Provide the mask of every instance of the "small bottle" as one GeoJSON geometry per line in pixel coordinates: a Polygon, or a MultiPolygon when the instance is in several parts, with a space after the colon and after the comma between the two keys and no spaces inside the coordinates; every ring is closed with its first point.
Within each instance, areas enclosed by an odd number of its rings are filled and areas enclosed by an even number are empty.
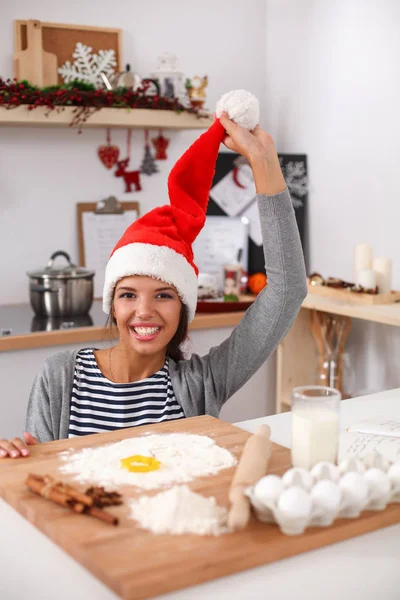
{"type": "Polygon", "coordinates": [[[234,263],[223,265],[224,281],[224,288],[223,288],[225,300],[230,301],[238,301],[241,291],[241,285],[242,265],[239,263],[234,263]]]}
{"type": "Polygon", "coordinates": [[[135,74],[131,71],[131,67],[129,63],[126,66],[125,71],[119,76],[118,81],[118,86],[130,89],[136,89],[140,86],[141,79],[139,75],[135,74]]]}

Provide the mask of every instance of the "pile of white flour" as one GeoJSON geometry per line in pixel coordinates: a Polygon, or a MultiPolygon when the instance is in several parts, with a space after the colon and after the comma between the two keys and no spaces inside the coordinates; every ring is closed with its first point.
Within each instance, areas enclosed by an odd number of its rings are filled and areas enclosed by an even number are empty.
{"type": "Polygon", "coordinates": [[[63,463],[60,468],[61,472],[74,475],[74,479],[82,483],[91,483],[106,487],[122,485],[134,485],[144,489],[153,489],[178,483],[184,483],[199,477],[215,474],[224,469],[234,466],[237,462],[236,458],[227,450],[218,446],[215,441],[206,436],[181,433],[150,435],[140,437],[134,437],[115,443],[93,448],[86,448],[78,452],[71,450],[58,454],[63,463]],[[155,458],[162,463],[158,470],[149,472],[131,472],[121,466],[121,459],[126,458],[133,455],[140,455],[155,458]]]}
{"type": "Polygon", "coordinates": [[[185,485],[173,487],[154,496],[144,496],[130,502],[131,517],[137,521],[143,529],[147,529],[156,534],[181,534],[190,533],[200,535],[217,535],[229,532],[227,521],[228,510],[217,505],[215,498],[203,496],[193,492],[185,485]]]}

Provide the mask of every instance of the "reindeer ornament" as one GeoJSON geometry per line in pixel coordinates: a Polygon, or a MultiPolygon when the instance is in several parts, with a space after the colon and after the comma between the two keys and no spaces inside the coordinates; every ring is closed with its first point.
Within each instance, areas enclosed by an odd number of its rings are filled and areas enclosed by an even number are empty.
{"type": "Polygon", "coordinates": [[[127,171],[128,166],[130,161],[131,149],[131,130],[128,130],[127,135],[127,157],[123,160],[119,160],[116,162],[117,168],[115,172],[115,177],[123,177],[125,184],[125,193],[129,193],[132,192],[132,186],[135,186],[135,191],[141,191],[142,187],[140,181],[140,170],[127,171]]]}
{"type": "Polygon", "coordinates": [[[125,193],[132,192],[132,185],[136,186],[135,187],[135,191],[141,191],[140,176],[140,170],[126,171],[129,163],[130,158],[129,157],[123,160],[117,161],[117,169],[115,173],[115,177],[123,177],[125,184],[125,193]]]}

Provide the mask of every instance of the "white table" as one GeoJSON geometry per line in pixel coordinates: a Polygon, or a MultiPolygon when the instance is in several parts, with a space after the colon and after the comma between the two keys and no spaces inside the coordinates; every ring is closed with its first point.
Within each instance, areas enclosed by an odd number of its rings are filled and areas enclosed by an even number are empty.
{"type": "MultiPolygon", "coordinates": [[[[398,600],[400,596],[400,524],[275,563],[253,569],[162,596],[163,600],[250,600],[269,597],[275,600],[322,600],[352,600],[360,598],[364,600],[398,600]]],[[[71,600],[118,600],[117,596],[51,541],[4,502],[0,499],[0,599],[5,600],[71,600]]],[[[341,424],[342,430],[356,420],[373,415],[400,416],[400,389],[342,402],[341,424]]],[[[290,447],[290,412],[274,416],[237,423],[243,429],[254,432],[261,423],[266,422],[271,426],[273,441],[290,447]]]]}

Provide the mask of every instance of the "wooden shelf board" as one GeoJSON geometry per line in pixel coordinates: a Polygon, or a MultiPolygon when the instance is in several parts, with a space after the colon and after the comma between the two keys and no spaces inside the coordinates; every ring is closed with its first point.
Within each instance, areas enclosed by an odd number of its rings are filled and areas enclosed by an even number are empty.
{"type": "MultiPolygon", "coordinates": [[[[111,341],[117,338],[113,337],[106,331],[105,327],[93,327],[86,327],[62,330],[56,330],[44,332],[34,332],[22,335],[13,335],[0,337],[0,351],[11,351],[78,343],[89,341],[111,341]]],[[[244,315],[244,312],[233,312],[229,313],[207,314],[197,314],[189,327],[189,330],[212,329],[227,327],[233,327],[238,324],[241,319],[244,315]]]]}
{"type": "MultiPolygon", "coordinates": [[[[84,124],[83,128],[105,127],[120,128],[129,127],[133,128],[166,129],[206,129],[213,123],[212,116],[200,118],[193,114],[185,112],[179,113],[167,110],[108,108],[103,108],[98,111],[94,112],[84,124]]],[[[45,107],[39,107],[33,110],[28,110],[26,106],[21,106],[11,109],[0,107],[0,126],[27,126],[68,127],[73,119],[75,107],[66,107],[60,113],[55,110],[49,112],[45,107]]]]}
{"type": "Polygon", "coordinates": [[[318,296],[314,294],[308,294],[302,305],[304,309],[312,309],[339,315],[342,315],[369,321],[395,326],[400,326],[400,303],[376,305],[356,305],[348,304],[344,302],[329,298],[318,296]]]}

